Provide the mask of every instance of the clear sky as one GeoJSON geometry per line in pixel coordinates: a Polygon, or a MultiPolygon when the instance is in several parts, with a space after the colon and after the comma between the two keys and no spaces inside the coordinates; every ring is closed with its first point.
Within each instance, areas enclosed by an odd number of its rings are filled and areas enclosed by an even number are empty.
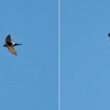
{"type": "Polygon", "coordinates": [[[57,89],[57,74],[58,58],[57,53],[58,47],[57,43],[58,38],[57,37],[58,33],[57,8],[57,1],[49,0],[0,0],[0,110],[57,110],[57,102],[58,98],[57,89]],[[5,39],[8,34],[11,34],[12,40],[19,43],[21,43],[24,45],[16,47],[16,49],[18,56],[16,56],[16,57],[9,53],[9,51],[5,48],[3,46],[5,39]]]}
{"type": "Polygon", "coordinates": [[[61,110],[110,110],[110,40],[107,35],[110,30],[110,0],[61,0],[61,110]]]}

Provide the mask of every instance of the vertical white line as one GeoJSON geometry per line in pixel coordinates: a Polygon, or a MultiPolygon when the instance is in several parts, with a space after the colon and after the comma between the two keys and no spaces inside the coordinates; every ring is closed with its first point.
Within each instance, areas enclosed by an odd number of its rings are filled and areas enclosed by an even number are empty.
{"type": "Polygon", "coordinates": [[[58,0],[58,110],[60,110],[60,0],[58,0]]]}

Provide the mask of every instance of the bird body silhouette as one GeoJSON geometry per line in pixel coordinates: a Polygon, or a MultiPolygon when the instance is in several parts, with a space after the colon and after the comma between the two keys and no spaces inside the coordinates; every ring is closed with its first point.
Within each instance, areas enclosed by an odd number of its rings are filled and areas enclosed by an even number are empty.
{"type": "Polygon", "coordinates": [[[15,46],[22,45],[17,43],[12,42],[10,34],[6,37],[5,42],[5,44],[3,46],[7,48],[8,48],[8,49],[12,54],[16,56],[17,55],[16,51],[14,47],[15,46]]]}

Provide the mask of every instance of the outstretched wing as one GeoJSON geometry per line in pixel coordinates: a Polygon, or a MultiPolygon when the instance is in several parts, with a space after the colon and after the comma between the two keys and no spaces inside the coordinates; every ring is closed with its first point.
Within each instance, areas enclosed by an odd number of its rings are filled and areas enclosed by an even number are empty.
{"type": "Polygon", "coordinates": [[[17,55],[17,54],[14,47],[13,46],[9,46],[8,49],[13,55],[17,55]]]}
{"type": "Polygon", "coordinates": [[[11,45],[12,45],[11,41],[11,37],[10,34],[6,37],[6,41],[5,39],[6,44],[11,45]]]}

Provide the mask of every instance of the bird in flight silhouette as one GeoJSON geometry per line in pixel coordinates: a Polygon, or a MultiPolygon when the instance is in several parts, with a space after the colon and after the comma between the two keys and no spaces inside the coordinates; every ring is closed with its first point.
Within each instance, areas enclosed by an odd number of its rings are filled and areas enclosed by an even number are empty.
{"type": "Polygon", "coordinates": [[[108,37],[110,37],[110,31],[108,34],[108,37]]]}
{"type": "Polygon", "coordinates": [[[5,44],[3,46],[7,48],[12,54],[16,56],[17,55],[16,51],[14,47],[15,46],[22,45],[17,43],[12,42],[10,34],[8,35],[7,36],[5,40],[5,44]]]}

